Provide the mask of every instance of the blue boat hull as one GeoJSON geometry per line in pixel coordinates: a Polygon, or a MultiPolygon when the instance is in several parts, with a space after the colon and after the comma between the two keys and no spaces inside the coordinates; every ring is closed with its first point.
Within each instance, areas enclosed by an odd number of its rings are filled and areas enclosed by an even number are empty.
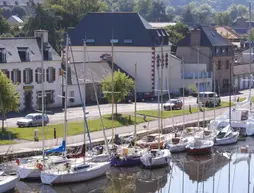
{"type": "Polygon", "coordinates": [[[140,159],[140,156],[133,156],[125,158],[120,158],[116,156],[112,158],[110,162],[111,164],[111,166],[118,167],[132,167],[141,165],[142,163],[140,159]]]}

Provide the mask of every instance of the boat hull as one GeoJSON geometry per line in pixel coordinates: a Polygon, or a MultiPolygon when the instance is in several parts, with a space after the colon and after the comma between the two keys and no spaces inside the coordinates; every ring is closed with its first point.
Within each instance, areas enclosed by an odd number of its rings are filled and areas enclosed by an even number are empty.
{"type": "Polygon", "coordinates": [[[164,149],[159,151],[163,152],[159,155],[154,156],[151,154],[147,154],[143,155],[140,159],[142,163],[145,168],[157,168],[167,166],[170,164],[171,154],[169,150],[168,149],[164,149]]]}
{"type": "Polygon", "coordinates": [[[196,148],[198,149],[194,148],[189,148],[188,150],[188,154],[197,155],[207,154],[211,153],[212,147],[206,147],[204,148],[196,148]]]}
{"type": "Polygon", "coordinates": [[[118,167],[132,167],[141,165],[142,163],[140,159],[140,156],[121,158],[116,156],[112,158],[110,162],[111,166],[118,167]]]}
{"type": "Polygon", "coordinates": [[[214,144],[218,146],[227,145],[228,145],[232,144],[237,143],[239,135],[238,131],[237,133],[235,132],[233,136],[225,138],[220,139],[216,138],[215,141],[215,143],[214,144]]]}
{"type": "Polygon", "coordinates": [[[41,171],[39,169],[35,168],[29,168],[23,167],[19,167],[18,169],[18,173],[21,180],[29,179],[31,180],[35,180],[40,179],[40,177],[41,171]]]}
{"type": "Polygon", "coordinates": [[[3,180],[4,181],[0,182],[0,193],[3,193],[11,190],[15,188],[18,181],[19,181],[19,177],[17,176],[3,176],[0,178],[3,178],[3,180]]]}
{"type": "Polygon", "coordinates": [[[110,167],[110,163],[108,162],[104,162],[106,163],[98,163],[99,167],[94,168],[90,169],[86,169],[74,172],[70,172],[66,171],[65,172],[61,172],[53,171],[55,172],[45,171],[41,172],[41,180],[43,184],[48,184],[48,185],[52,184],[53,185],[55,184],[72,183],[90,180],[106,174],[110,167]]]}

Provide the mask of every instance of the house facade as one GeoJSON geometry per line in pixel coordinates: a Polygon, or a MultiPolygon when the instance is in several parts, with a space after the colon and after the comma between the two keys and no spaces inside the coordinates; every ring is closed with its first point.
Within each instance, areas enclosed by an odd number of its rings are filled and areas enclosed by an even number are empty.
{"type": "Polygon", "coordinates": [[[20,110],[25,110],[40,109],[42,100],[42,82],[44,79],[44,85],[46,98],[45,100],[46,110],[50,108],[59,107],[61,106],[61,98],[57,95],[61,95],[61,80],[59,76],[59,70],[61,67],[61,58],[50,45],[48,42],[48,32],[43,30],[35,31],[35,36],[28,38],[0,38],[0,70],[4,72],[7,77],[15,84],[17,84],[17,90],[20,95],[20,110]],[[44,58],[43,62],[44,66],[44,77],[42,76],[41,59],[42,58],[41,51],[41,36],[43,36],[44,43],[43,48],[44,46],[43,52],[44,58]]]}
{"type": "MultiPolygon", "coordinates": [[[[148,92],[156,94],[158,89],[160,88],[158,78],[158,71],[161,75],[160,66],[163,65],[163,81],[167,80],[169,63],[171,56],[171,45],[169,41],[167,32],[163,29],[155,29],[143,18],[137,13],[88,13],[75,28],[70,31],[69,32],[75,62],[82,62],[84,57],[84,47],[83,49],[84,39],[86,42],[86,61],[92,62],[101,60],[104,55],[110,56],[113,60],[113,62],[127,73],[133,77],[135,76],[135,64],[137,64],[137,75],[136,79],[137,87],[137,92],[148,92]],[[157,68],[157,64],[159,64],[159,68],[157,68]]],[[[167,85],[163,83],[163,90],[166,90],[167,85]]]]}
{"type": "Polygon", "coordinates": [[[190,35],[186,36],[183,40],[181,40],[178,44],[176,55],[184,60],[184,63],[195,64],[207,64],[207,72],[213,73],[213,79],[214,77],[216,82],[215,89],[219,92],[228,92],[230,84],[230,77],[232,78],[233,71],[232,69],[234,62],[234,55],[233,46],[231,42],[223,37],[214,30],[213,28],[205,26],[196,26],[192,31],[191,29],[190,35]]]}

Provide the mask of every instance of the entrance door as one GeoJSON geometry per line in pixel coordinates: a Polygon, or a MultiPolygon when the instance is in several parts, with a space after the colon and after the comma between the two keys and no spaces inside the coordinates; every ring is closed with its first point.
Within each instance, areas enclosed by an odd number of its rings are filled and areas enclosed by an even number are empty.
{"type": "Polygon", "coordinates": [[[25,106],[26,111],[27,110],[31,110],[32,108],[32,91],[25,91],[24,95],[25,97],[24,96],[25,106]]]}

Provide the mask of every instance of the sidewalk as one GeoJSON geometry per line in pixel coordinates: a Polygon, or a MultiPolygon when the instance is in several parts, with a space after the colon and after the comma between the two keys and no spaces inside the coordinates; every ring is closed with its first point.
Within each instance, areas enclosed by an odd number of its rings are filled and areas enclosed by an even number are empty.
{"type": "MultiPolygon", "coordinates": [[[[38,141],[40,142],[27,142],[10,145],[2,145],[0,149],[0,155],[7,154],[5,153],[24,152],[33,151],[42,149],[42,141],[38,141]]],[[[174,117],[173,119],[171,118],[164,119],[163,122],[164,127],[169,127],[173,125],[172,120],[174,121],[174,125],[183,123],[183,122],[187,123],[190,122],[197,121],[199,115],[199,120],[202,121],[203,119],[203,114],[201,111],[199,114],[197,113],[190,114],[183,116],[174,117]]],[[[139,124],[136,126],[137,132],[144,131],[149,131],[156,130],[158,127],[158,120],[154,120],[154,121],[139,124]],[[144,127],[145,126],[148,128],[144,129],[144,127]]],[[[80,135],[71,136],[67,137],[67,145],[82,144],[84,140],[84,135],[82,134],[80,135]]],[[[134,132],[134,125],[130,125],[132,126],[127,126],[116,128],[114,133],[117,134],[121,135],[126,134],[130,134],[134,132]]],[[[55,139],[45,140],[45,147],[48,148],[59,145],[62,143],[62,138],[57,138],[59,139],[55,139]]],[[[103,140],[103,132],[101,131],[98,131],[90,133],[91,139],[92,141],[103,140]]],[[[211,119],[210,120],[214,118],[214,111],[210,110],[205,112],[205,119],[207,120],[211,119]]],[[[216,117],[228,111],[228,108],[224,108],[222,109],[218,109],[215,111],[215,115],[216,117]]],[[[110,139],[112,136],[112,129],[107,129],[106,132],[106,136],[110,139]]]]}

